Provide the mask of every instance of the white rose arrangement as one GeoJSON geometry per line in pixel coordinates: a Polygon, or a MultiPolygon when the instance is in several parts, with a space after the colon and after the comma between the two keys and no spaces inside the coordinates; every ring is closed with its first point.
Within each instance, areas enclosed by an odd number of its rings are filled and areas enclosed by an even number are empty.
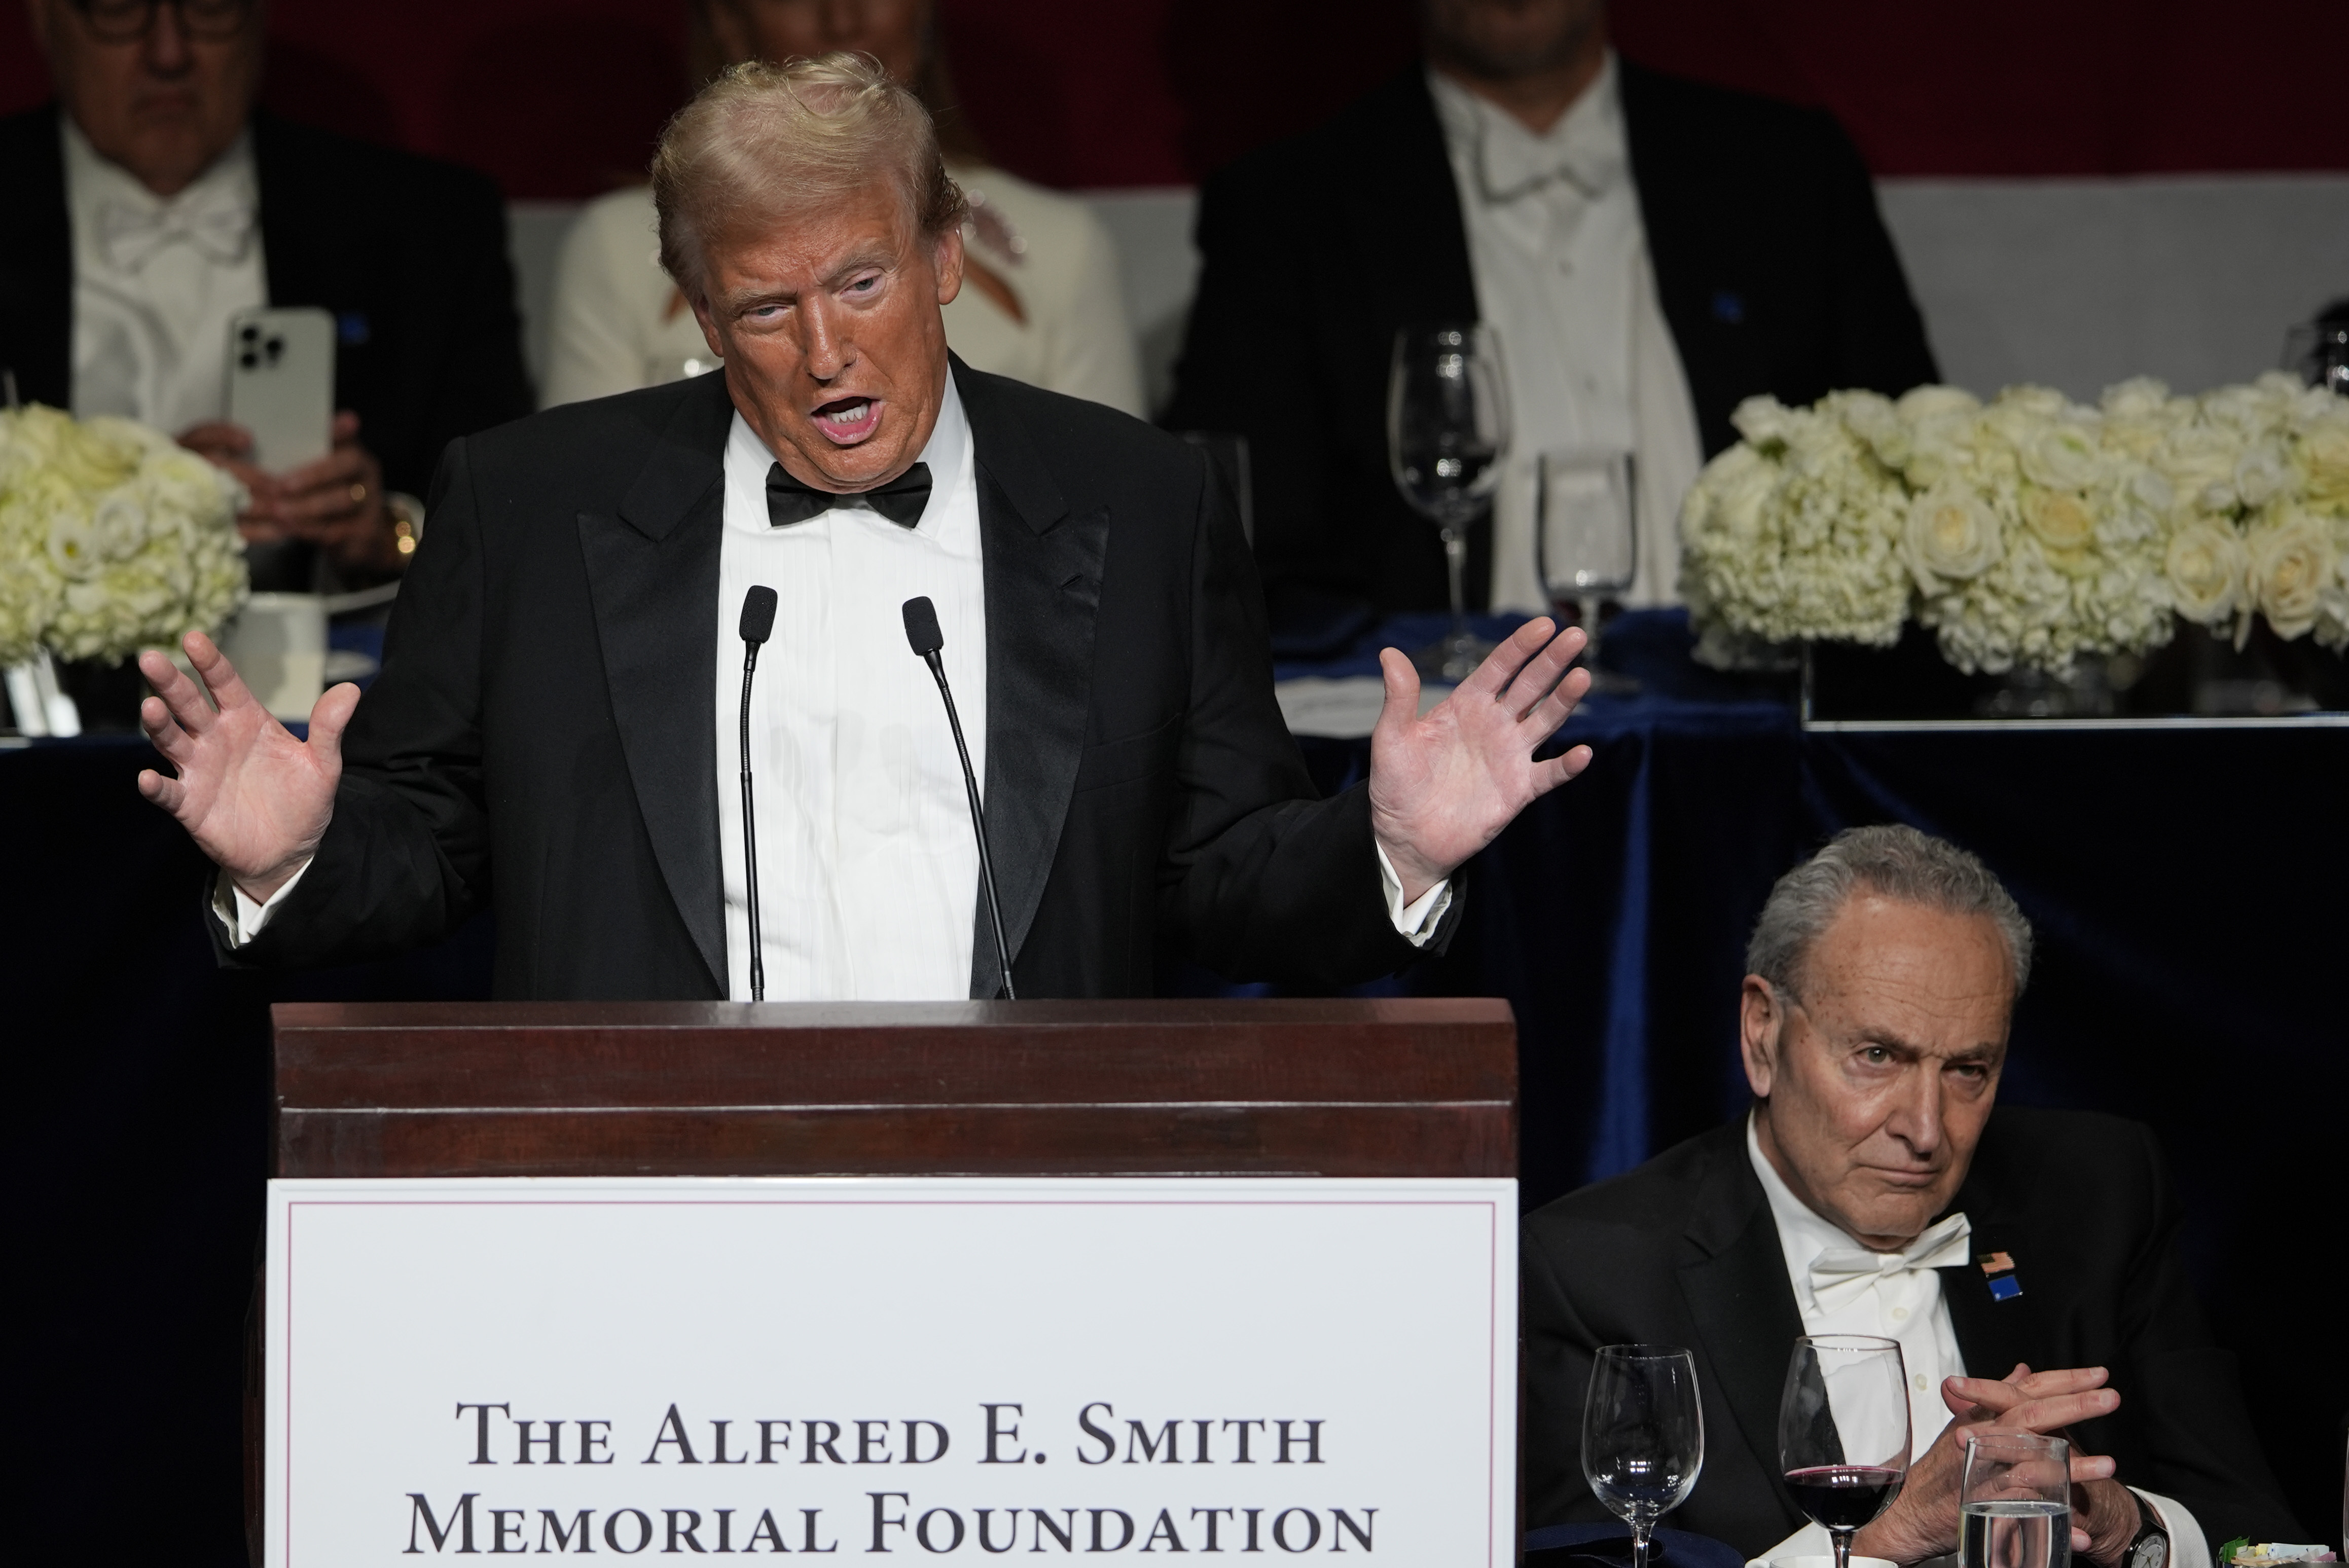
{"type": "Polygon", "coordinates": [[[1955,387],[1921,387],[1896,401],[1868,392],[1836,392],[1806,410],[1753,397],[1735,411],[1741,442],[1709,463],[1682,509],[1682,586],[1707,663],[1736,664],[1756,645],[1832,640],[1889,646],[1910,617],[1934,630],[1943,655],[1961,671],[2000,673],[2019,665],[2062,673],[2080,655],[2142,652],[2169,640],[2178,615],[2247,638],[2256,614],[2280,636],[2349,646],[2349,400],[2276,374],[2189,399],[2143,377],[2109,387],[2093,408],[2042,387],[2012,387],[1987,404],[1955,387]]]}
{"type": "Polygon", "coordinates": [[[36,405],[0,411],[0,666],[25,663],[44,647],[61,658],[119,661],[147,646],[171,647],[185,631],[216,629],[247,595],[248,577],[234,521],[244,496],[235,480],[160,433],[129,420],[103,416],[80,421],[52,408],[36,405]]]}

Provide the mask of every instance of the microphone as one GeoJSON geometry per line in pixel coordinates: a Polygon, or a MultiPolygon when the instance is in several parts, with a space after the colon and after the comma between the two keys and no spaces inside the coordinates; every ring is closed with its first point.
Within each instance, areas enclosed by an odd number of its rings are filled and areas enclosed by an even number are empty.
{"type": "Polygon", "coordinates": [[[932,601],[924,595],[904,602],[903,617],[911,650],[926,661],[940,690],[961,764],[978,847],[982,880],[1006,999],[1017,1000],[984,821],[981,799],[942,661],[943,636],[932,601]]]}
{"type": "Polygon", "coordinates": [[[753,1001],[763,1001],[763,962],[755,844],[750,733],[750,701],[753,677],[760,648],[771,634],[777,606],[777,592],[766,585],[754,585],[746,593],[740,622],[740,634],[745,645],[740,717],[740,766],[750,954],[750,979],[753,1001]]]}

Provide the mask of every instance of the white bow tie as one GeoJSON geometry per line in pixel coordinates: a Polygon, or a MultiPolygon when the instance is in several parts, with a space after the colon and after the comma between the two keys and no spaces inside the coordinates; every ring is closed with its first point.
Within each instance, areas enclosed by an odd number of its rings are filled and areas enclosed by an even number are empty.
{"type": "Polygon", "coordinates": [[[1810,1265],[1809,1277],[1814,1295],[1821,1311],[1832,1314],[1854,1304],[1871,1284],[1916,1272],[1961,1264],[1967,1261],[1971,1225],[1964,1213],[1956,1213],[1928,1229],[1899,1253],[1878,1253],[1859,1248],[1832,1249],[1821,1253],[1810,1265]]]}
{"type": "Polygon", "coordinates": [[[99,241],[109,264],[122,271],[136,272],[173,240],[184,241],[215,262],[233,263],[243,256],[255,219],[251,205],[230,191],[209,191],[167,206],[150,208],[113,201],[101,202],[96,217],[99,241]]]}
{"type": "Polygon", "coordinates": [[[1478,176],[1488,201],[1509,201],[1554,180],[1566,179],[1587,200],[1600,196],[1622,173],[1627,162],[1619,141],[1604,135],[1581,135],[1563,144],[1508,132],[1487,123],[1478,139],[1478,176]]]}

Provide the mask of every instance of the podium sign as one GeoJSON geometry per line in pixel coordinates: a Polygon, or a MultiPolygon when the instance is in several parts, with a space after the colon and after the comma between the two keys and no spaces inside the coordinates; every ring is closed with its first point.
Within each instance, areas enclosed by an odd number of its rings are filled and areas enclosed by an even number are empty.
{"type": "Polygon", "coordinates": [[[1431,1568],[1502,1568],[1515,1557],[1516,1188],[1507,1179],[602,1178],[278,1181],[272,1183],[266,1291],[265,1561],[274,1568],[516,1553],[984,1562],[991,1558],[1356,1559],[1431,1568]]]}

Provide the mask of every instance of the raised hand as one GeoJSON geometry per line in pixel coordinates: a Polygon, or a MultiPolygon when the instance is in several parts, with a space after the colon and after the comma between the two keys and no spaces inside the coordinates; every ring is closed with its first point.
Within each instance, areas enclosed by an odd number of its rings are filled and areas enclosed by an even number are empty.
{"type": "Polygon", "coordinates": [[[174,815],[202,851],[249,896],[263,902],[305,865],[327,827],[341,769],[339,740],[360,698],[357,686],[340,684],[323,694],[313,709],[307,743],[298,740],[259,703],[211,639],[191,632],[182,645],[218,711],[165,655],[152,649],[140,655],[139,668],[157,695],[141,703],[141,727],[178,776],[143,769],[136,781],[142,796],[174,815]]]}
{"type": "MultiPolygon", "coordinates": [[[[1972,1430],[1994,1429],[2061,1435],[2066,1427],[2117,1409],[2121,1396],[2105,1386],[2108,1373],[2101,1367],[2036,1372],[2020,1363],[2002,1379],[1952,1377],[1943,1380],[1942,1398],[1953,1415],[1951,1424],[1911,1466],[1901,1492],[1880,1517],[1854,1535],[1851,1553],[1910,1563],[1958,1551],[1965,1434],[1972,1430]]],[[[2114,1512],[2101,1489],[2114,1488],[2115,1460],[2074,1450],[2069,1463],[2074,1488],[2097,1488],[2106,1514],[2114,1512]]],[[[2075,1516],[2072,1544],[2075,1553],[2087,1556],[2104,1542],[2075,1526],[2087,1522],[2075,1516]]],[[[2132,1506],[2130,1529],[2119,1543],[2125,1546],[2136,1532],[2132,1506]]]]}
{"type": "Polygon", "coordinates": [[[1492,841],[1526,805],[1580,773],[1592,758],[1588,746],[1537,764],[1531,754],[1557,730],[1589,687],[1588,673],[1569,668],[1586,641],[1579,628],[1557,635],[1553,622],[1541,617],[1518,629],[1447,697],[1423,717],[1417,714],[1420,681],[1407,656],[1391,647],[1381,654],[1386,696],[1373,736],[1369,794],[1374,831],[1402,882],[1405,902],[1413,901],[1492,841]]]}

